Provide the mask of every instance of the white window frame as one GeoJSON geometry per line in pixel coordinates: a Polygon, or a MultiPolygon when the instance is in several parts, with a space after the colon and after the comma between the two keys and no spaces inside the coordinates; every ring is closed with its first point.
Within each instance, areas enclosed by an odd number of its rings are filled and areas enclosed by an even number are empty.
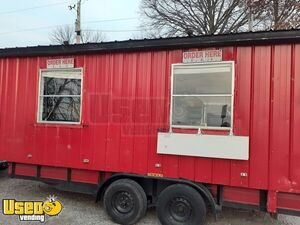
{"type": "MultiPolygon", "coordinates": [[[[235,86],[234,88],[235,82],[235,62],[233,61],[223,61],[221,62],[197,63],[182,63],[172,64],[171,73],[171,90],[170,94],[171,98],[170,107],[170,132],[172,132],[172,128],[176,128],[197,129],[199,130],[199,133],[201,133],[201,130],[226,130],[230,131],[230,134],[232,134],[234,125],[234,94],[235,86]],[[194,65],[202,66],[209,65],[207,66],[216,65],[230,65],[231,67],[232,77],[231,75],[232,82],[232,86],[231,95],[225,94],[227,95],[223,95],[225,97],[231,97],[231,126],[229,127],[223,127],[203,126],[181,125],[173,125],[173,97],[177,94],[174,94],[174,68],[177,66],[196,66],[194,65]]],[[[194,96],[200,96],[198,97],[205,96],[212,97],[217,96],[222,97],[222,93],[217,95],[211,94],[199,94],[197,95],[191,95],[194,96]]],[[[183,95],[177,95],[178,96],[185,96],[183,95]]],[[[187,96],[192,96],[190,95],[185,95],[187,96]]]]}
{"type": "MultiPolygon", "coordinates": [[[[63,69],[65,68],[60,68],[58,69],[40,69],[39,74],[39,80],[38,95],[37,114],[37,123],[42,124],[56,124],[75,125],[80,125],[82,120],[82,116],[83,90],[83,85],[84,79],[83,72],[83,68],[69,68],[63,69]],[[44,87],[43,84],[43,77],[47,77],[48,76],[43,76],[43,72],[59,72],[61,71],[69,72],[76,71],[80,71],[81,86],[80,105],[80,111],[79,120],[78,122],[58,121],[46,121],[42,120],[42,118],[43,108],[39,108],[44,106],[43,105],[43,95],[42,95],[44,87]]],[[[74,78],[72,76],[64,75],[59,75],[58,78],[66,79],[70,79],[74,78]]]]}

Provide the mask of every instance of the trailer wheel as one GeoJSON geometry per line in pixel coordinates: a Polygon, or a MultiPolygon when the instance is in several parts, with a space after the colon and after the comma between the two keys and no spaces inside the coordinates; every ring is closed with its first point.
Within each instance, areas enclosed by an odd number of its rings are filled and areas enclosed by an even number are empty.
{"type": "Polygon", "coordinates": [[[206,215],[206,206],[204,201],[202,197],[196,190],[189,186],[182,184],[176,184],[168,187],[162,191],[158,198],[157,205],[157,215],[162,225],[200,225],[204,224],[206,215]]]}
{"type": "Polygon", "coordinates": [[[105,192],[104,197],[104,206],[107,213],[111,218],[115,222],[120,224],[129,225],[137,223],[145,214],[147,209],[147,200],[146,195],[143,189],[139,184],[132,180],[128,179],[121,179],[114,182],[109,186],[105,192]]]}

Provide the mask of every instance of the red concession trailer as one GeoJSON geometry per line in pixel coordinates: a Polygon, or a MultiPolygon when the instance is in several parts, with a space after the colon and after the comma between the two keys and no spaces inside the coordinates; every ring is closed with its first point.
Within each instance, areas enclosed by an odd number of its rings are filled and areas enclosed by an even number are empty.
{"type": "Polygon", "coordinates": [[[232,34],[212,36],[190,37],[67,45],[0,49],[0,160],[7,160],[11,164],[9,172],[12,177],[38,180],[53,184],[64,189],[95,194],[98,200],[103,199],[107,213],[117,223],[134,224],[145,214],[147,206],[156,206],[158,216],[162,224],[203,224],[208,206],[215,215],[224,206],[255,209],[272,213],[300,213],[300,30],[267,32],[232,34]]]}

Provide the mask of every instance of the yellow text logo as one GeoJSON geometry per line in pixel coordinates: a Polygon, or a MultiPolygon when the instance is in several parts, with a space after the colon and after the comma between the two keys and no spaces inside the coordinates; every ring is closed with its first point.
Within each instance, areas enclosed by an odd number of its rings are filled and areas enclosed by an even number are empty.
{"type": "Polygon", "coordinates": [[[18,201],[14,199],[3,199],[2,203],[3,209],[3,214],[8,216],[13,215],[18,215],[21,222],[22,221],[36,221],[45,222],[45,215],[51,216],[55,216],[59,215],[62,210],[62,203],[55,198],[54,196],[50,196],[46,201],[18,201]]]}

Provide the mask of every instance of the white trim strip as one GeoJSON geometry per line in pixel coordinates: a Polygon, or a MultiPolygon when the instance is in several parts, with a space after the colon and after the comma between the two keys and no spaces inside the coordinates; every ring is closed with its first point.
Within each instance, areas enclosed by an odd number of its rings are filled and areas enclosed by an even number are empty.
{"type": "Polygon", "coordinates": [[[230,94],[174,94],[173,97],[231,97],[234,95],[230,94]]]}
{"type": "Polygon", "coordinates": [[[40,97],[70,97],[79,98],[82,96],[80,95],[40,95],[40,97]]]}

